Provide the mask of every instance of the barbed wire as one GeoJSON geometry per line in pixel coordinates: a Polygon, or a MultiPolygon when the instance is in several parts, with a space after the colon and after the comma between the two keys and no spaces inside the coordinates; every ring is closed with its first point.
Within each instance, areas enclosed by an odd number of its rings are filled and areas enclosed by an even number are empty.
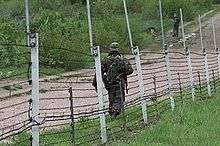
{"type": "Polygon", "coordinates": [[[161,66],[151,67],[147,66],[147,68],[142,68],[143,72],[145,70],[154,70],[164,68],[167,66],[163,65],[161,66]]]}
{"type": "MultiPolygon", "coordinates": [[[[134,107],[140,106],[142,101],[147,101],[148,107],[153,107],[149,112],[149,117],[154,118],[158,113],[157,109],[155,105],[159,106],[159,114],[161,114],[165,111],[170,109],[169,103],[170,104],[168,96],[170,91],[176,91],[177,94],[180,89],[180,83],[181,85],[181,90],[189,91],[191,86],[189,85],[189,81],[188,73],[185,73],[189,68],[183,69],[183,67],[188,67],[188,65],[172,65],[170,66],[178,69],[171,70],[174,77],[179,71],[180,78],[172,78],[172,80],[176,82],[171,85],[176,88],[168,89],[168,84],[167,80],[166,69],[162,70],[160,68],[165,68],[165,64],[164,66],[152,67],[151,70],[160,70],[158,71],[153,71],[149,73],[143,73],[145,76],[144,81],[148,81],[144,85],[145,89],[145,93],[150,93],[143,97],[139,97],[140,90],[127,94],[126,97],[138,97],[127,101],[124,104],[125,110],[127,110],[124,116],[134,115],[128,123],[122,122],[129,126],[129,123],[141,122],[141,109],[139,108],[133,111],[128,111],[134,107]],[[160,76],[155,77],[155,81],[151,78],[158,73],[166,73],[160,76]],[[146,88],[149,84],[151,88],[146,88]],[[178,79],[182,80],[178,83],[178,79]],[[154,88],[153,85],[157,85],[154,88]],[[156,101],[153,99],[156,98],[156,101]],[[164,97],[167,96],[167,98],[164,97]]],[[[71,118],[69,105],[65,105],[60,107],[46,107],[40,109],[42,122],[38,123],[41,128],[49,129],[55,127],[64,126],[70,124],[71,118]],[[48,110],[49,114],[50,112],[56,110],[65,110],[65,112],[61,112],[56,115],[46,115],[48,110]],[[55,124],[51,125],[52,121],[55,124]],[[61,122],[66,122],[65,124],[61,122]]],[[[108,108],[106,107],[101,110],[98,109],[98,103],[93,103],[85,105],[74,105],[73,109],[75,110],[73,114],[75,124],[85,123],[89,121],[96,120],[98,121],[98,116],[102,113],[108,116],[108,108]],[[95,107],[96,108],[89,111],[86,109],[81,109],[87,107],[95,107]],[[83,111],[76,111],[77,108],[83,111]],[[87,119],[83,122],[84,117],[87,119]]],[[[89,81],[84,82],[78,81],[74,82],[70,81],[61,81],[62,79],[58,80],[49,80],[41,81],[41,83],[69,84],[65,87],[58,87],[55,89],[42,89],[45,91],[55,93],[60,91],[68,93],[68,87],[72,84],[76,83],[76,85],[83,84],[89,84],[93,83],[89,81]]],[[[77,144],[83,143],[84,144],[93,141],[94,143],[94,139],[99,140],[100,138],[97,133],[97,131],[93,132],[86,133],[85,131],[83,136],[78,138],[77,144]],[[85,141],[81,142],[80,138],[83,139],[85,138],[85,141]],[[95,136],[90,139],[85,137],[95,136]]],[[[93,125],[87,125],[82,129],[80,127],[74,131],[76,133],[77,131],[86,130],[90,128],[98,128],[94,130],[100,130],[99,129],[99,123],[94,121],[93,125]]],[[[48,97],[41,98],[41,100],[66,100],[70,98],[66,94],[65,96],[59,97],[48,98],[48,97]]],[[[194,71],[194,75],[196,78],[197,70],[201,71],[199,77],[205,77],[203,68],[196,68],[200,65],[196,65],[192,67],[194,71]]],[[[196,84],[199,82],[205,85],[202,85],[201,93],[208,94],[205,87],[206,83],[206,79],[201,78],[200,81],[195,80],[196,84]]],[[[53,144],[58,144],[62,142],[71,142],[71,139],[67,139],[62,141],[52,141],[47,143],[43,142],[40,144],[45,145],[55,143],[53,144]]],[[[93,91],[92,87],[88,87],[82,88],[72,88],[73,91],[93,91]]],[[[3,118],[3,120],[7,120],[29,112],[30,111],[24,111],[8,117],[3,118]]],[[[18,106],[28,102],[29,101],[24,101],[24,103],[22,102],[0,108],[0,110],[18,106]]],[[[92,99],[97,97],[96,95],[92,96],[86,96],[80,97],[74,95],[73,99],[82,99],[82,98],[86,100],[90,98],[92,99]]],[[[13,135],[14,132],[24,130],[21,128],[14,131],[11,130],[1,136],[12,133],[9,137],[13,135]]],[[[214,79],[214,77],[210,77],[212,85],[220,82],[220,80],[214,79]]],[[[191,93],[184,93],[184,99],[190,99],[191,93]]],[[[128,84],[135,84],[138,82],[138,78],[134,80],[130,80],[128,84]]],[[[211,60],[208,60],[211,65],[215,65],[217,63],[215,59],[211,60]],[[216,63],[212,63],[214,60],[216,63]]],[[[139,85],[131,85],[128,89],[135,89],[139,87],[139,85]]],[[[108,128],[113,129],[113,127],[110,123],[115,121],[110,120],[109,124],[108,128]]],[[[42,133],[41,137],[42,136],[51,135],[52,133],[42,133]]],[[[55,131],[54,133],[61,134],[65,131],[55,131]]],[[[137,74],[132,74],[129,78],[137,77],[137,74]]],[[[83,77],[93,77],[93,75],[86,75],[83,77]]],[[[69,128],[66,132],[70,133],[72,132],[69,128]]],[[[176,95],[175,98],[181,97],[181,95],[176,95]]],[[[106,106],[108,105],[108,101],[105,101],[106,106]]],[[[119,127],[122,125],[117,125],[114,127],[119,127]]],[[[212,69],[208,69],[213,72],[213,67],[212,69]]],[[[175,63],[181,60],[176,60],[175,63]]],[[[214,76],[216,73],[214,70],[214,76]]],[[[27,82],[21,82],[21,84],[27,82]]],[[[103,96],[107,96],[107,92],[106,94],[103,96]]]]}
{"type": "Polygon", "coordinates": [[[174,60],[170,59],[170,63],[187,63],[187,60],[174,60]]]}

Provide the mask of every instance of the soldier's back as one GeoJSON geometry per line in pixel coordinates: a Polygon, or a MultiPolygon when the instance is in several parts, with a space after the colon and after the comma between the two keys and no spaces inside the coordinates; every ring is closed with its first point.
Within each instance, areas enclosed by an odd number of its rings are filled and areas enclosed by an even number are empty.
{"type": "Polygon", "coordinates": [[[105,66],[104,70],[106,78],[106,82],[109,84],[115,84],[119,78],[118,77],[123,73],[124,67],[124,61],[123,57],[122,57],[118,55],[116,56],[108,56],[104,61],[104,68],[105,66]]]}

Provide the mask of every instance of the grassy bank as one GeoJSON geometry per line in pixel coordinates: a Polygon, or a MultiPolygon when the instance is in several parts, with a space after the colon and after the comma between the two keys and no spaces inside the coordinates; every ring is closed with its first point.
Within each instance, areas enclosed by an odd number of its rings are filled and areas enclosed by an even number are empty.
{"type": "Polygon", "coordinates": [[[190,145],[209,146],[220,145],[220,127],[219,125],[220,121],[219,110],[220,98],[220,94],[216,94],[214,98],[206,101],[201,101],[194,103],[190,104],[186,104],[181,107],[179,107],[172,113],[167,113],[156,125],[152,126],[131,139],[127,139],[126,141],[119,141],[111,145],[116,145],[120,146],[125,145],[136,146],[134,145],[142,146],[146,145],[153,146],[158,146],[156,145],[164,146],[168,146],[172,145],[175,146],[190,145]]]}

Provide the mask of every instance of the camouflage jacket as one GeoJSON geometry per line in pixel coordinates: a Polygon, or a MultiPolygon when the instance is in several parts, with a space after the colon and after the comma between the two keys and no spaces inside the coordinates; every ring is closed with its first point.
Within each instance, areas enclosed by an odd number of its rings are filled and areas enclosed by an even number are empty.
{"type": "MultiPolygon", "coordinates": [[[[126,82],[127,78],[127,76],[133,73],[133,69],[131,65],[127,59],[119,55],[109,55],[108,57],[104,59],[101,63],[102,75],[103,81],[105,85],[105,87],[107,90],[112,86],[110,85],[113,84],[108,82],[109,79],[107,78],[111,78],[115,80],[115,84],[117,84],[117,81],[123,81],[123,83],[126,82]],[[116,76],[118,77],[108,77],[109,71],[109,70],[111,67],[114,61],[118,59],[119,58],[121,58],[122,62],[121,60],[120,66],[117,70],[116,76]]],[[[93,80],[93,85],[96,89],[97,88],[96,75],[95,76],[93,80]]]]}
{"type": "Polygon", "coordinates": [[[180,21],[179,17],[175,16],[177,17],[174,17],[174,26],[177,26],[175,27],[179,26],[180,21]]]}

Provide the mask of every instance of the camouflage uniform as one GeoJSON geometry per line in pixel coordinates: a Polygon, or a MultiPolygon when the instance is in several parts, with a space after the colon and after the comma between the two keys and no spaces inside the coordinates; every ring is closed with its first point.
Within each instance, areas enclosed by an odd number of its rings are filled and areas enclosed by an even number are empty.
{"type": "MultiPolygon", "coordinates": [[[[127,59],[122,57],[118,51],[118,44],[116,43],[112,43],[110,47],[110,51],[108,57],[103,60],[101,64],[103,81],[106,89],[108,91],[109,99],[109,112],[110,116],[115,117],[121,113],[125,99],[125,89],[127,81],[127,76],[133,73],[133,70],[131,65],[127,59]],[[118,62],[115,60],[120,60],[119,67],[115,68],[113,73],[111,74],[110,75],[109,70],[114,62],[118,62]]],[[[96,79],[94,76],[93,85],[96,89],[97,86],[96,79]]]]}
{"type": "Polygon", "coordinates": [[[177,16],[175,12],[174,16],[174,20],[173,33],[173,37],[178,37],[179,30],[179,26],[180,20],[178,16],[177,16]]]}

